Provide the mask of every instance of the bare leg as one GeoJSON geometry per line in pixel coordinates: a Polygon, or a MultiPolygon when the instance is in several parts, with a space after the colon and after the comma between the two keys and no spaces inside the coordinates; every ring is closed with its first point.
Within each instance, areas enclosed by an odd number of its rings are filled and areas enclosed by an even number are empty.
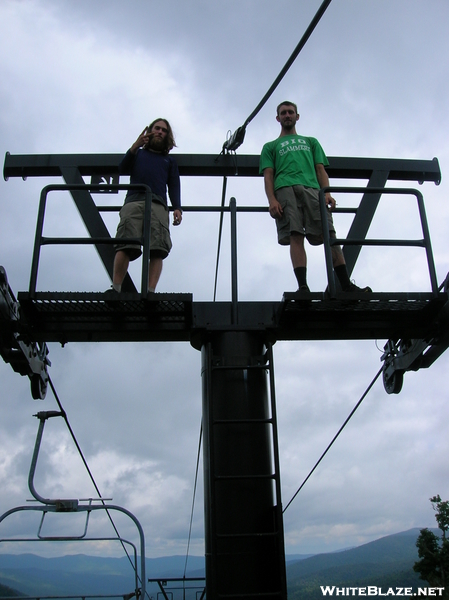
{"type": "Polygon", "coordinates": [[[113,271],[113,284],[121,285],[124,279],[127,272],[130,260],[128,254],[122,250],[118,250],[115,255],[113,271]]]}
{"type": "MultiPolygon", "coordinates": [[[[346,264],[342,250],[340,246],[332,246],[331,249],[332,259],[334,268],[346,264]]],[[[330,236],[334,238],[337,236],[334,232],[330,232],[330,236]]]]}
{"type": "Polygon", "coordinates": [[[307,259],[306,252],[304,246],[304,236],[300,234],[292,234],[290,237],[290,253],[292,264],[294,269],[298,267],[307,267],[307,259]]]}
{"type": "Polygon", "coordinates": [[[162,270],[163,263],[163,259],[159,257],[154,257],[150,259],[149,268],[149,290],[154,291],[158,283],[162,270]]]}

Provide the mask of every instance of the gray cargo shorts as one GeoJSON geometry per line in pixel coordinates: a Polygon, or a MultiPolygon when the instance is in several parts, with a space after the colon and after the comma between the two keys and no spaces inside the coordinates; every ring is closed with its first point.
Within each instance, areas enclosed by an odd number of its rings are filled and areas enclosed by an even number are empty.
{"type": "MultiPolygon", "coordinates": [[[[283,211],[282,217],[276,220],[278,236],[278,243],[281,245],[290,245],[290,237],[292,233],[298,233],[304,235],[312,245],[318,245],[323,243],[323,239],[320,206],[319,205],[319,190],[314,188],[306,187],[299,185],[285,187],[279,188],[275,193],[277,200],[281,204],[283,211]]],[[[331,213],[328,209],[327,216],[329,231],[335,233],[335,230],[331,213]]]]}

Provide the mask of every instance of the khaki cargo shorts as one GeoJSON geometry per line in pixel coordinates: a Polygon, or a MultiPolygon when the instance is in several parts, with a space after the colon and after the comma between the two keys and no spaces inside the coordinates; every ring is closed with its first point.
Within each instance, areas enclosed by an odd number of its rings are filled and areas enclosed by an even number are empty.
{"type": "MultiPolygon", "coordinates": [[[[172,245],[169,228],[169,210],[162,204],[153,200],[151,211],[150,244],[150,256],[157,257],[166,258],[171,250],[172,245]]],[[[120,221],[117,229],[116,238],[138,238],[143,236],[143,232],[145,200],[136,200],[124,204],[120,211],[120,221]]],[[[137,244],[127,243],[114,245],[115,250],[124,250],[129,256],[131,261],[137,259],[142,253],[141,246],[137,244]]]]}

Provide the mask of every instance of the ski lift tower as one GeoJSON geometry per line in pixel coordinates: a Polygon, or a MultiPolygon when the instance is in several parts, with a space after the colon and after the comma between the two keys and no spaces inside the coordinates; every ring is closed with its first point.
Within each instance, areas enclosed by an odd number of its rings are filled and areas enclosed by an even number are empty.
{"type": "MultiPolygon", "coordinates": [[[[5,155],[4,177],[62,177],[63,184],[45,186],[40,198],[29,289],[15,296],[8,283],[5,269],[0,272],[0,348],[2,356],[19,373],[30,378],[33,398],[45,397],[49,366],[47,342],[128,341],[186,341],[201,352],[203,401],[206,577],[207,600],[263,598],[267,600],[286,600],[287,594],[272,345],[279,340],[389,339],[384,355],[384,384],[388,393],[399,393],[405,371],[429,367],[449,346],[448,279],[438,286],[422,194],[410,187],[386,187],[387,181],[410,185],[425,182],[439,183],[441,176],[437,160],[407,160],[331,157],[328,172],[331,179],[367,181],[365,188],[336,188],[362,195],[346,238],[334,241],[343,245],[348,269],[351,274],[363,245],[418,246],[426,253],[429,275],[429,290],[417,293],[396,293],[346,294],[338,290],[333,274],[330,248],[334,240],[324,239],[329,289],[324,293],[286,293],[276,302],[242,301],[238,300],[236,228],[239,211],[267,211],[267,207],[238,207],[234,199],[221,210],[231,216],[232,299],[228,302],[196,302],[191,294],[147,294],[147,275],[143,261],[141,290],[127,276],[120,299],[107,299],[103,293],[65,292],[39,292],[37,284],[41,246],[52,244],[93,244],[108,273],[112,275],[114,244],[100,213],[105,207],[96,205],[91,193],[98,191],[109,192],[128,187],[119,182],[118,165],[122,155],[5,155]],[[416,240],[372,240],[366,235],[382,195],[402,194],[417,204],[423,236],[416,240]],[[47,195],[62,188],[69,191],[89,234],[87,238],[46,238],[43,233],[47,195]]],[[[239,155],[237,171],[233,155],[180,155],[176,155],[181,176],[258,177],[258,156],[239,155]]],[[[217,210],[217,207],[184,207],[184,210],[217,210]]],[[[141,241],[148,248],[148,230],[141,241]]],[[[320,197],[324,213],[324,190],[320,197]]]]}

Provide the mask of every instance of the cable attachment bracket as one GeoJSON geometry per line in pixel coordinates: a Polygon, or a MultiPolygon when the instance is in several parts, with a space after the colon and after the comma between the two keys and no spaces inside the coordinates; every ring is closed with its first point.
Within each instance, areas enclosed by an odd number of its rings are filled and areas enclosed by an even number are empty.
{"type": "Polygon", "coordinates": [[[225,141],[222,148],[222,153],[235,152],[242,144],[244,140],[246,132],[246,126],[244,125],[237,128],[230,138],[225,141]]]}
{"type": "Polygon", "coordinates": [[[0,266],[0,353],[4,361],[10,364],[14,371],[29,377],[31,386],[31,394],[34,399],[45,399],[49,380],[47,369],[51,364],[48,358],[49,351],[46,342],[34,342],[27,339],[21,334],[23,327],[20,305],[16,299],[8,283],[7,275],[4,267],[0,266]]]}
{"type": "Polygon", "coordinates": [[[388,340],[384,348],[384,352],[381,357],[383,363],[383,381],[385,390],[389,394],[399,394],[402,388],[404,372],[409,371],[417,371],[422,368],[429,368],[437,358],[442,355],[449,346],[449,272],[439,290],[443,291],[447,298],[432,325],[432,334],[424,339],[410,339],[388,340]]]}

